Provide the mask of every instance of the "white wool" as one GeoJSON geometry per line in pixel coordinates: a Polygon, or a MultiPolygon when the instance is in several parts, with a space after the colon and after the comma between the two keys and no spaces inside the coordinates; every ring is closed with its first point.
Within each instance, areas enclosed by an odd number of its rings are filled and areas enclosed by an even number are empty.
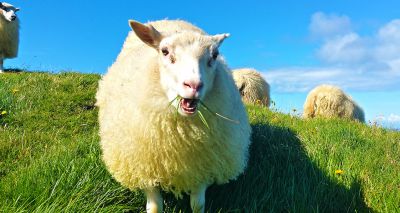
{"type": "MultiPolygon", "coordinates": [[[[168,73],[160,73],[160,62],[158,58],[158,51],[142,42],[134,32],[130,32],[116,61],[110,68],[99,84],[99,89],[96,96],[99,109],[99,116],[101,143],[103,154],[103,159],[108,169],[115,179],[125,186],[132,189],[137,188],[144,189],[154,187],[160,187],[178,195],[182,192],[187,192],[212,183],[225,183],[242,173],[247,163],[249,142],[251,130],[246,112],[230,72],[222,59],[219,56],[215,63],[216,70],[213,79],[205,79],[205,87],[209,88],[202,101],[212,110],[239,122],[239,124],[221,118],[201,108],[210,130],[205,125],[197,115],[189,117],[181,116],[176,112],[176,108],[170,105],[171,98],[161,84],[168,80],[168,73]]],[[[164,20],[149,23],[165,36],[184,35],[184,40],[181,45],[184,51],[192,51],[184,48],[191,43],[202,46],[202,37],[207,36],[202,30],[184,21],[172,21],[164,20]]]]}
{"type": "Polygon", "coordinates": [[[360,106],[349,96],[343,92],[340,88],[332,85],[319,85],[309,92],[309,93],[304,104],[303,118],[311,118],[319,116],[324,117],[339,117],[353,119],[357,120],[361,122],[365,122],[364,112],[360,106]]]}
{"type": "Polygon", "coordinates": [[[15,20],[11,22],[7,21],[1,13],[0,16],[0,59],[3,58],[12,58],[16,57],[18,53],[19,35],[19,22],[18,18],[15,20]]]}
{"type": "Polygon", "coordinates": [[[260,104],[264,106],[269,107],[271,102],[270,93],[270,86],[267,82],[261,75],[261,74],[254,69],[246,68],[242,68],[240,69],[236,69],[232,71],[233,75],[236,85],[239,90],[242,97],[243,102],[247,104],[260,104]]]}
{"type": "Polygon", "coordinates": [[[7,10],[0,9],[0,73],[4,72],[3,71],[3,60],[6,58],[12,58],[17,57],[18,52],[19,38],[19,22],[18,17],[15,16],[15,11],[20,10],[5,2],[1,3],[0,1],[1,6],[7,8],[7,10]],[[10,21],[12,17],[16,17],[14,21],[10,21]]]}

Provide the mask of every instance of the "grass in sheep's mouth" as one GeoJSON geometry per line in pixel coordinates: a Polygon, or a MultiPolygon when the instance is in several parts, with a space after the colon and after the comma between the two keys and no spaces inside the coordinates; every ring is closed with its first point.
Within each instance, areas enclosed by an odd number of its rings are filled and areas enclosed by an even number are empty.
{"type": "Polygon", "coordinates": [[[205,118],[200,110],[198,110],[199,117],[205,126],[209,129],[210,129],[210,128],[205,118]]]}
{"type": "MultiPolygon", "coordinates": [[[[234,120],[222,115],[219,113],[212,111],[205,103],[200,100],[199,99],[199,103],[201,107],[213,115],[236,124],[239,124],[240,122],[236,120],[234,120]]],[[[204,116],[202,111],[199,108],[198,110],[198,114],[200,119],[207,128],[210,129],[210,128],[207,121],[204,116]]],[[[178,100],[178,104],[176,113],[178,113],[178,111],[181,106],[181,100],[184,98],[178,95],[171,101],[170,101],[169,105],[171,105],[175,102],[174,101],[178,100]]]]}
{"type": "Polygon", "coordinates": [[[208,107],[206,107],[208,106],[203,103],[205,102],[200,101],[199,102],[203,108],[204,108],[212,114],[213,114],[221,118],[236,124],[240,124],[240,122],[236,120],[231,119],[216,112],[214,112],[208,107]]]}

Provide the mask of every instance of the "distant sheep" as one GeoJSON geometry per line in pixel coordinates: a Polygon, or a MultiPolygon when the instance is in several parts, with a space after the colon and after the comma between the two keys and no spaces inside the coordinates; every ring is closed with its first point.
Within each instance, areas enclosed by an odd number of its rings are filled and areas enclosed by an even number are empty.
{"type": "Polygon", "coordinates": [[[123,185],[131,189],[139,188],[145,191],[147,198],[147,212],[161,212],[163,202],[159,189],[172,192],[179,197],[182,192],[190,194],[191,206],[195,212],[204,212],[205,192],[208,186],[214,183],[222,184],[236,178],[246,168],[251,130],[245,109],[230,72],[222,58],[218,53],[218,47],[228,35],[222,34],[211,36],[206,34],[200,29],[184,21],[161,20],[149,23],[145,25],[135,21],[128,22],[134,31],[129,34],[117,59],[99,83],[99,88],[96,96],[99,109],[99,117],[101,144],[105,164],[112,176],[123,185]]]}
{"type": "Polygon", "coordinates": [[[266,80],[262,77],[260,73],[253,69],[244,68],[240,69],[233,70],[233,76],[236,85],[239,90],[242,97],[243,102],[249,104],[260,104],[269,108],[271,99],[270,98],[270,87],[266,80]]]}
{"type": "Polygon", "coordinates": [[[4,72],[3,71],[3,60],[6,58],[12,58],[16,57],[18,53],[19,37],[19,20],[17,16],[16,17],[16,12],[19,11],[19,8],[16,8],[12,5],[4,2],[0,2],[0,73],[4,72]]]}
{"type": "Polygon", "coordinates": [[[365,122],[364,111],[352,100],[350,96],[346,95],[341,89],[335,86],[329,85],[320,85],[313,89],[308,95],[304,104],[303,118],[311,118],[319,116],[324,117],[337,117],[348,118],[357,120],[361,122],[365,122]]]}

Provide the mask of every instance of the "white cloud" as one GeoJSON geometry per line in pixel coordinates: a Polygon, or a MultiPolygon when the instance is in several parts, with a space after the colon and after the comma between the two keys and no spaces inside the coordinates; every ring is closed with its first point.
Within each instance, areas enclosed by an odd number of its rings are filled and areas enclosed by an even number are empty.
{"type": "Polygon", "coordinates": [[[368,49],[366,44],[363,40],[358,34],[354,33],[349,33],[342,36],[338,36],[332,39],[328,39],[318,51],[317,53],[319,57],[323,62],[344,64],[348,64],[362,62],[368,58],[368,49]]]}
{"type": "Polygon", "coordinates": [[[387,61],[394,69],[398,69],[400,71],[397,60],[398,62],[400,58],[400,19],[397,19],[390,22],[381,28],[378,33],[376,37],[376,45],[374,53],[376,58],[380,60],[387,61]]]}
{"type": "MultiPolygon", "coordinates": [[[[330,68],[323,69],[325,68],[307,68],[294,67],[290,68],[287,68],[267,71],[262,74],[268,82],[272,85],[274,90],[282,92],[295,92],[297,91],[304,92],[309,90],[313,87],[319,82],[325,82],[330,79],[334,79],[338,76],[342,75],[344,71],[330,68]]],[[[328,83],[335,84],[332,81],[328,83]]]]}
{"type": "Polygon", "coordinates": [[[324,13],[320,12],[319,12],[312,14],[311,22],[309,26],[309,29],[311,33],[311,36],[315,38],[324,38],[332,36],[332,35],[345,34],[351,31],[351,23],[350,19],[346,16],[342,15],[343,16],[340,16],[333,14],[328,15],[324,13]]]}
{"type": "Polygon", "coordinates": [[[391,114],[387,117],[387,121],[390,122],[397,122],[395,123],[400,122],[400,115],[392,114],[391,114]]]}
{"type": "Polygon", "coordinates": [[[355,32],[351,32],[343,35],[338,35],[334,37],[327,38],[324,42],[321,48],[318,49],[317,53],[322,63],[338,65],[345,65],[349,67],[357,67],[361,69],[365,72],[379,72],[383,70],[400,74],[400,19],[396,19],[381,27],[375,35],[367,36],[362,37],[355,32]]]}
{"type": "Polygon", "coordinates": [[[394,114],[392,113],[387,116],[383,115],[376,116],[373,120],[372,122],[390,128],[399,129],[400,131],[400,115],[394,114]]]}
{"type": "Polygon", "coordinates": [[[400,43],[400,21],[399,19],[395,19],[387,24],[379,30],[378,34],[378,38],[384,41],[387,41],[400,43]]]}
{"type": "Polygon", "coordinates": [[[350,89],[366,91],[372,91],[377,88],[386,89],[396,86],[400,83],[400,80],[396,78],[392,78],[392,76],[384,72],[371,73],[367,75],[356,70],[344,67],[288,67],[290,68],[285,68],[266,71],[262,73],[265,78],[271,85],[273,90],[279,92],[307,92],[317,85],[324,84],[331,84],[336,85],[344,89],[350,89]]]}
{"type": "Polygon", "coordinates": [[[311,17],[310,32],[313,35],[323,36],[321,46],[316,51],[316,55],[320,61],[320,65],[313,67],[286,67],[267,71],[263,74],[271,84],[272,88],[279,92],[307,91],[319,84],[325,83],[334,84],[347,89],[377,91],[391,88],[395,88],[399,89],[400,81],[400,19],[393,20],[384,25],[374,34],[365,36],[361,36],[356,32],[351,31],[351,20],[346,16],[327,15],[318,11],[311,17]]]}

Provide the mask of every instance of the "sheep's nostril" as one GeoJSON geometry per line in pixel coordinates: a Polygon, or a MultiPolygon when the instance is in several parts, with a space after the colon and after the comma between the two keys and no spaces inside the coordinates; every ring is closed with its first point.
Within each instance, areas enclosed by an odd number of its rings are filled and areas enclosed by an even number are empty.
{"type": "Polygon", "coordinates": [[[185,82],[184,81],[184,86],[188,88],[192,88],[190,84],[185,82]]]}
{"type": "Polygon", "coordinates": [[[198,83],[190,82],[185,82],[183,83],[185,88],[188,88],[195,91],[198,91],[203,87],[203,83],[202,82],[198,83]]]}

